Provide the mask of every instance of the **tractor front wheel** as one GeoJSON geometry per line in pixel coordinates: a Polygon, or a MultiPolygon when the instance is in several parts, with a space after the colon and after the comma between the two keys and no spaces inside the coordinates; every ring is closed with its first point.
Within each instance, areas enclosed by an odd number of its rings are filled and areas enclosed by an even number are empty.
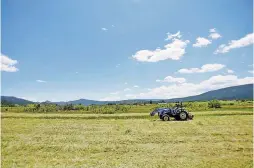
{"type": "Polygon", "coordinates": [[[162,120],[165,121],[170,121],[170,119],[169,115],[164,115],[163,117],[162,115],[162,120]]]}

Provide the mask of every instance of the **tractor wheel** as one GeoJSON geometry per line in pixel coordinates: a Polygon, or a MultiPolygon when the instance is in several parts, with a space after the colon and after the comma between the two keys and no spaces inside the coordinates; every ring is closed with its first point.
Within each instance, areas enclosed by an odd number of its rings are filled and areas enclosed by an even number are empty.
{"type": "Polygon", "coordinates": [[[184,112],[180,112],[179,115],[180,120],[187,120],[188,114],[187,113],[183,111],[184,112]]]}
{"type": "Polygon", "coordinates": [[[163,115],[162,118],[163,121],[170,121],[170,119],[169,115],[163,115]]]}

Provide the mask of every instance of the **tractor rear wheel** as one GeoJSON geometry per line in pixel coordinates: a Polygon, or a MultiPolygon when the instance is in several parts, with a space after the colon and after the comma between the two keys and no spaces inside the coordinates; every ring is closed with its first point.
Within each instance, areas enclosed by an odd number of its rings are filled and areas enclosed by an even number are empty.
{"type": "Polygon", "coordinates": [[[162,118],[163,121],[170,121],[170,119],[169,115],[163,115],[162,118]]]}

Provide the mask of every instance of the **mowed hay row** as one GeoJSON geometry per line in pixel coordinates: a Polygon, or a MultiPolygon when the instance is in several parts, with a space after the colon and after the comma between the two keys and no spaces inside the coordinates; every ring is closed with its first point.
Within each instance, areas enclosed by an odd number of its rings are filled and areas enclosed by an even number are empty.
{"type": "Polygon", "coordinates": [[[214,116],[198,117],[190,122],[162,122],[157,120],[137,119],[129,119],[109,120],[111,119],[97,120],[56,119],[6,118],[2,118],[2,167],[85,167],[108,168],[131,167],[135,168],[140,167],[171,167],[175,168],[186,167],[196,168],[203,167],[252,167],[252,117],[248,115],[229,115],[225,116],[214,116]]]}
{"type": "MultiPolygon", "coordinates": [[[[130,113],[110,114],[75,114],[67,113],[63,114],[53,113],[13,113],[10,112],[6,113],[2,113],[2,118],[29,118],[48,119],[146,119],[144,118],[151,119],[155,119],[159,117],[157,115],[152,117],[150,117],[149,113],[130,113]]],[[[215,116],[234,115],[253,115],[253,112],[249,110],[244,110],[246,111],[212,111],[196,112],[192,112],[193,115],[194,113],[194,120],[196,117],[209,116],[215,116]]]]}

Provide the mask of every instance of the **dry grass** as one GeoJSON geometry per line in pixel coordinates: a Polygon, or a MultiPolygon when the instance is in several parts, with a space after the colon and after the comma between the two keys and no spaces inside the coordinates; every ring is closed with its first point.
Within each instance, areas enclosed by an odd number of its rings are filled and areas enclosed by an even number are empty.
{"type": "Polygon", "coordinates": [[[144,114],[128,114],[134,118],[122,119],[119,115],[126,116],[127,114],[123,114],[101,115],[104,116],[115,116],[115,118],[106,117],[102,120],[89,120],[95,115],[89,115],[89,118],[77,119],[85,115],[77,115],[70,119],[63,114],[51,114],[59,117],[46,118],[38,115],[46,115],[44,114],[34,114],[34,117],[28,116],[33,114],[20,114],[15,118],[13,113],[3,113],[2,118],[2,167],[100,167],[104,168],[111,167],[129,167],[133,168],[138,167],[203,167],[252,167],[252,113],[249,111],[222,112],[197,112],[193,121],[179,122],[175,121],[167,122],[157,121],[157,117],[151,118],[142,117],[136,120],[134,116],[144,116],[144,114]]]}

